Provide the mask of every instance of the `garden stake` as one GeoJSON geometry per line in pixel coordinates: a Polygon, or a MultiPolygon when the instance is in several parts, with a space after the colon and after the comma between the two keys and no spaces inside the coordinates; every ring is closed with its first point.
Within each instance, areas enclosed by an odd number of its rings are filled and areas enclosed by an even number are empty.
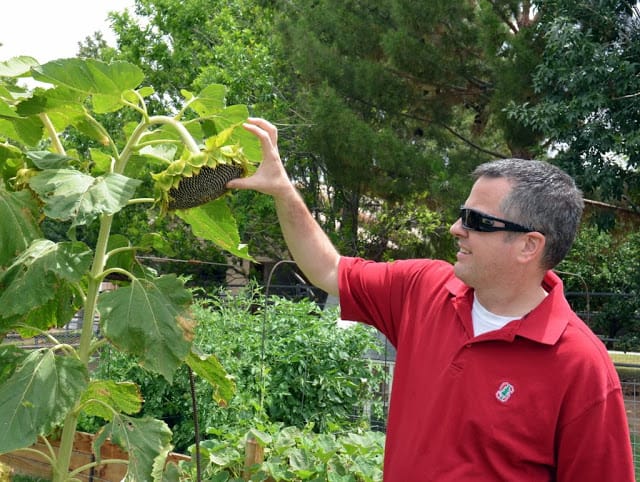
{"type": "Polygon", "coordinates": [[[195,387],[195,380],[192,368],[187,366],[188,370],[190,383],[191,395],[193,411],[194,428],[195,436],[195,447],[196,469],[197,482],[201,482],[201,474],[200,443],[199,426],[196,394],[195,387]]]}

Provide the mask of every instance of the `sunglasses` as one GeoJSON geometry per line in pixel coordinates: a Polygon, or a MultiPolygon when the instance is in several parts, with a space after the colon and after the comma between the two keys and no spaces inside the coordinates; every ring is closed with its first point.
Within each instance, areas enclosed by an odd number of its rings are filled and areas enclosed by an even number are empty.
{"type": "Polygon", "coordinates": [[[485,232],[505,231],[526,233],[536,231],[535,229],[529,228],[516,223],[495,217],[467,208],[461,207],[459,214],[464,229],[485,232]],[[503,224],[501,225],[495,226],[496,222],[503,224]]]}

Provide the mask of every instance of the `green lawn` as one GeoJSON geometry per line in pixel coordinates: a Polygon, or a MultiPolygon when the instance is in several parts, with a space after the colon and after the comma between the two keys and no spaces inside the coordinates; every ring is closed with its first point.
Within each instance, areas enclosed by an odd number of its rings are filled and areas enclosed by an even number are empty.
{"type": "Polygon", "coordinates": [[[640,353],[634,352],[609,351],[609,354],[614,363],[630,364],[637,365],[640,369],[640,353]]]}

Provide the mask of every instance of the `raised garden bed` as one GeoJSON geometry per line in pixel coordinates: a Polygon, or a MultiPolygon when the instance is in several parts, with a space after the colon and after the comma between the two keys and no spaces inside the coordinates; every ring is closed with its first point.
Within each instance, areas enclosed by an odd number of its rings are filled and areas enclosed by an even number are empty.
{"type": "MultiPolygon", "coordinates": [[[[38,442],[28,450],[20,450],[6,454],[0,456],[0,461],[13,469],[14,475],[21,475],[51,480],[52,474],[52,468],[45,459],[32,451],[36,450],[47,453],[48,449],[44,442],[38,442]]],[[[107,465],[100,465],[77,475],[78,480],[94,481],[119,482],[124,478],[127,471],[127,464],[112,463],[107,465]]],[[[74,447],[70,467],[70,471],[95,461],[95,456],[92,449],[94,435],[77,431],[74,443],[74,447]]],[[[101,460],[113,459],[128,460],[128,454],[115,445],[107,441],[101,446],[101,460]]],[[[173,453],[169,455],[168,460],[177,463],[181,460],[190,460],[190,458],[184,455],[173,453]]],[[[50,442],[56,451],[59,443],[54,440],[50,442]]]]}

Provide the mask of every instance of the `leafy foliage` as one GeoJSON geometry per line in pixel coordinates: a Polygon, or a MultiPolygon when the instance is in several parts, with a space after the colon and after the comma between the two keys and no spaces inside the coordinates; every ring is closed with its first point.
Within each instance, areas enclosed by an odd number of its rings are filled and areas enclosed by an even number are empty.
{"type": "MultiPolygon", "coordinates": [[[[89,365],[97,347],[107,343],[130,354],[136,362],[171,381],[179,367],[187,365],[215,387],[217,400],[222,402],[233,394],[233,385],[214,356],[193,352],[194,320],[189,310],[193,299],[183,280],[174,275],[158,276],[136,258],[136,253],[163,248],[161,234],[144,233],[134,245],[124,234],[115,232],[113,219],[132,205],[162,206],[167,189],[180,182],[180,177],[195,174],[189,168],[176,171],[168,184],[161,172],[195,157],[205,165],[216,163],[238,163],[248,174],[261,156],[257,141],[243,129],[237,129],[248,115],[246,106],[226,106],[224,86],[207,86],[197,95],[183,90],[181,107],[174,116],[149,115],[146,100],[155,94],[151,86],[142,86],[144,72],[123,60],[107,63],[92,59],[61,59],[38,66],[32,58],[24,57],[0,63],[0,82],[5,77],[27,76],[50,85],[27,91],[12,81],[0,83],[0,121],[1,160],[0,204],[8,229],[0,230],[0,299],[6,307],[0,315],[0,333],[17,332],[24,336],[47,334],[52,346],[28,354],[18,347],[0,350],[3,368],[0,383],[0,397],[6,410],[0,412],[0,454],[25,447],[61,428],[60,453],[45,454],[52,464],[55,482],[71,480],[75,475],[68,471],[77,419],[82,412],[107,420],[96,439],[97,448],[108,437],[130,453],[127,480],[162,480],[165,459],[171,448],[171,433],[164,421],[134,417],[141,404],[140,393],[131,385],[90,378],[89,365]],[[79,309],[83,314],[80,342],[77,348],[58,341],[54,329],[68,324],[79,309]],[[87,151],[66,150],[65,141],[70,131],[93,141],[87,151]],[[97,226],[95,244],[77,238],[78,228],[97,226]],[[102,124],[98,116],[123,114],[127,121],[102,124]],[[66,231],[40,228],[42,219],[64,224],[66,231]],[[111,277],[119,288],[110,292],[101,292],[101,283],[111,277]],[[99,318],[102,341],[94,337],[94,321],[99,318]]],[[[215,203],[226,206],[224,197],[179,215],[200,235],[239,257],[251,258],[242,244],[230,209],[209,209],[215,203]]]]}
{"type": "MultiPolygon", "coordinates": [[[[234,381],[237,393],[222,404],[214,386],[197,377],[196,389],[201,425],[208,427],[211,432],[230,430],[243,432],[262,422],[271,421],[299,427],[312,426],[316,431],[345,430],[369,424],[364,415],[365,409],[380,417],[377,392],[385,374],[373,368],[363,355],[380,346],[371,329],[358,325],[345,330],[336,327],[336,310],[321,311],[313,302],[302,300],[296,302],[277,297],[269,297],[269,304],[256,292],[249,290],[242,295],[213,297],[194,305],[193,314],[198,321],[195,342],[200,351],[214,353],[234,381]]],[[[105,350],[96,370],[96,377],[134,381],[140,386],[144,400],[142,414],[166,420],[174,433],[174,440],[179,450],[185,450],[195,440],[190,397],[189,377],[184,368],[178,371],[171,382],[140,367],[131,356],[105,350]]]]}
{"type": "Polygon", "coordinates": [[[0,445],[3,453],[32,445],[40,434],[49,432],[63,421],[67,414],[75,405],[77,400],[86,388],[88,379],[87,368],[78,360],[68,356],[58,357],[53,349],[38,350],[16,360],[13,350],[2,350],[2,364],[15,370],[3,383],[0,392],[0,401],[3,407],[3,415],[0,421],[1,430],[0,445]]]}
{"type": "MultiPolygon", "coordinates": [[[[286,118],[291,107],[285,92],[283,70],[273,29],[273,14],[270,2],[251,0],[190,0],[179,2],[160,0],[137,0],[135,4],[135,12],[114,12],[110,15],[113,29],[117,37],[118,50],[107,47],[99,35],[92,39],[86,39],[82,52],[86,56],[110,60],[116,58],[133,63],[143,71],[150,84],[164,94],[149,99],[149,112],[171,110],[181,103],[181,89],[199,92],[208,85],[223,84],[227,87],[226,97],[229,104],[246,104],[253,113],[273,120],[286,118]]],[[[251,191],[239,191],[228,202],[232,205],[241,238],[246,241],[251,252],[276,258],[281,257],[286,250],[278,225],[273,204],[269,198],[251,191]]],[[[205,260],[225,264],[229,261],[210,253],[210,246],[204,242],[195,243],[185,231],[184,223],[178,220],[165,228],[160,220],[147,216],[147,210],[137,209],[134,216],[141,222],[133,223],[140,231],[148,224],[158,224],[159,228],[169,233],[167,237],[174,253],[166,255],[184,260],[205,260]]],[[[211,289],[224,280],[224,269],[215,269],[215,265],[193,264],[177,265],[169,261],[155,266],[164,273],[175,268],[193,276],[192,286],[199,284],[211,289]]],[[[282,146],[288,141],[283,137],[282,146]]],[[[133,224],[124,222],[125,227],[133,224]]]]}
{"type": "MultiPolygon", "coordinates": [[[[242,475],[254,481],[283,480],[293,481],[318,480],[353,482],[376,482],[381,480],[384,439],[384,433],[361,430],[345,433],[315,433],[308,427],[300,428],[278,424],[269,424],[261,430],[252,429],[245,433],[238,433],[230,431],[213,433],[211,438],[203,442],[202,455],[205,462],[204,475],[212,480],[221,481],[237,480],[242,475]],[[248,439],[267,448],[264,462],[244,468],[244,448],[248,439]]],[[[181,463],[182,472],[194,474],[193,464],[181,463]]]]}
{"type": "Polygon", "coordinates": [[[136,0],[135,5],[135,16],[128,12],[113,12],[111,16],[114,30],[118,38],[118,57],[139,66],[153,85],[168,95],[171,100],[177,98],[181,89],[186,88],[199,90],[210,84],[223,84],[229,88],[229,99],[231,103],[255,105],[275,100],[277,69],[272,30],[272,13],[267,4],[249,0],[187,0],[179,2],[160,0],[136,0]]]}
{"type": "Polygon", "coordinates": [[[604,338],[610,348],[629,350],[638,350],[640,343],[640,275],[636,267],[640,254],[640,236],[638,232],[632,232],[618,238],[610,232],[587,226],[582,229],[569,256],[557,267],[562,273],[568,292],[587,292],[586,296],[579,299],[569,297],[572,305],[590,325],[595,332],[604,338]]]}
{"type": "MultiPolygon", "coordinates": [[[[538,131],[505,116],[503,109],[509,100],[528,98],[531,92],[529,75],[536,63],[538,49],[531,35],[534,14],[528,3],[498,2],[433,1],[425,4],[401,0],[379,3],[324,0],[286,3],[279,19],[287,56],[302,86],[296,89],[296,104],[306,123],[299,133],[308,159],[298,159],[292,174],[309,182],[309,203],[328,219],[329,232],[335,231],[334,240],[345,254],[369,254],[357,234],[363,225],[358,216],[371,199],[379,205],[389,203],[388,209],[426,192],[430,195],[421,200],[422,209],[453,216],[452,198],[462,200],[470,182],[466,175],[475,165],[489,157],[512,155],[527,156],[540,137],[538,131]],[[313,183],[328,183],[331,189],[322,189],[313,183]]],[[[419,251],[394,252],[390,238],[388,249],[378,260],[402,255],[421,256],[419,251]]],[[[449,246],[439,245],[436,255],[447,258],[452,253],[449,246]]],[[[424,244],[436,245],[431,232],[424,244]]],[[[378,212],[372,212],[369,222],[377,222],[378,212]]]]}
{"type": "Polygon", "coordinates": [[[598,3],[597,8],[581,2],[544,2],[538,33],[545,45],[540,63],[536,67],[532,80],[538,102],[511,103],[511,117],[544,133],[546,144],[557,151],[556,160],[577,178],[580,185],[590,198],[608,201],[625,201],[631,206],[638,206],[640,190],[640,129],[637,122],[640,86],[638,56],[640,45],[640,15],[637,7],[628,2],[613,0],[598,3]]]}
{"type": "Polygon", "coordinates": [[[261,337],[265,338],[264,354],[266,391],[264,395],[264,408],[269,418],[290,425],[302,426],[312,422],[321,432],[332,424],[343,423],[364,410],[366,403],[372,401],[374,392],[379,388],[379,381],[372,379],[372,369],[363,357],[366,351],[377,348],[376,339],[366,327],[359,325],[345,331],[336,328],[337,313],[333,310],[321,314],[317,308],[307,303],[299,302],[294,304],[274,297],[272,305],[265,308],[261,337]]]}

